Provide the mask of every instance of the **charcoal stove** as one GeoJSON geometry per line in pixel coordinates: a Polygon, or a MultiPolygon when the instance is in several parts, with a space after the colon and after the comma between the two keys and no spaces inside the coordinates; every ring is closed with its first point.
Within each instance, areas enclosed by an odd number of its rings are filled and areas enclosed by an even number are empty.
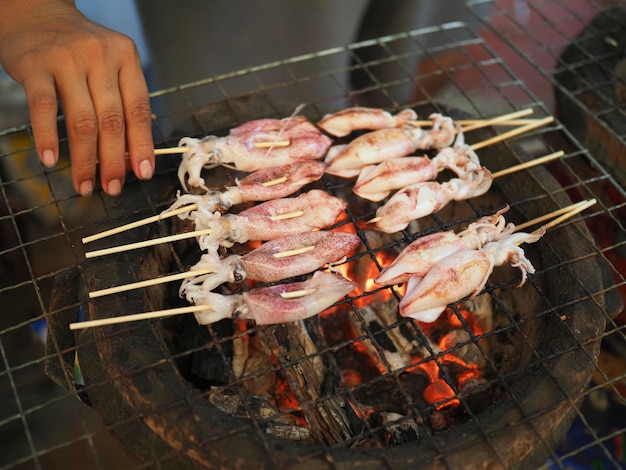
{"type": "MultiPolygon", "coordinates": [[[[521,223],[581,199],[598,198],[599,204],[553,230],[526,251],[538,270],[523,288],[517,290],[518,273],[506,267],[498,268],[485,290],[495,315],[492,329],[478,333],[461,321],[465,341],[444,351],[428,350],[424,325],[397,316],[385,324],[369,322],[371,310],[359,302],[376,294],[371,290],[338,303],[338,311],[302,323],[313,351],[278,350],[270,372],[290,378],[293,370],[318,360],[326,372],[317,397],[299,395],[297,405],[269,416],[260,414],[259,399],[249,389],[268,376],[266,364],[244,379],[232,375],[235,340],[258,335],[267,345],[286,348],[285,339],[293,338],[292,324],[236,330],[231,321],[199,329],[190,315],[69,332],[68,324],[83,318],[101,318],[180,305],[175,286],[158,286],[90,301],[85,298],[88,291],[186,269],[193,260],[193,243],[179,242],[85,262],[79,237],[157,213],[169,205],[177,189],[176,162],[160,160],[153,182],[130,181],[123,202],[98,193],[94,198],[98,211],[76,223],[65,204],[75,198],[67,195],[51,205],[63,215],[64,224],[49,236],[29,238],[22,223],[42,208],[17,206],[13,196],[25,180],[3,175],[3,188],[8,216],[2,219],[17,233],[16,247],[3,251],[13,259],[22,252],[27,260],[58,235],[71,246],[70,263],[44,271],[25,267],[27,281],[3,287],[4,295],[19,293],[25,284],[50,290],[51,303],[40,302],[41,313],[2,330],[5,339],[43,317],[48,323],[47,351],[38,359],[5,360],[4,376],[20,398],[15,378],[30,367],[46,365],[47,374],[68,390],[66,394],[11,414],[3,423],[23,423],[30,441],[28,452],[12,462],[43,461],[52,454],[83,444],[101,457],[90,422],[84,420],[82,436],[55,444],[41,443],[27,424],[37,413],[77,394],[102,417],[105,432],[115,435],[138,460],[137,464],[169,468],[252,468],[349,468],[359,465],[375,468],[423,467],[430,468],[538,467],[551,458],[558,461],[555,449],[576,416],[598,362],[601,344],[620,306],[616,286],[623,282],[610,256],[621,246],[599,246],[588,228],[605,219],[615,220],[615,203],[603,197],[611,178],[588,170],[601,167],[559,122],[481,151],[481,159],[494,171],[562,148],[566,155],[558,161],[500,179],[487,195],[454,205],[385,243],[385,249],[405,246],[412,238],[431,231],[463,227],[478,217],[509,205],[508,220],[521,223]],[[391,364],[387,339],[396,331],[427,349],[421,362],[444,364],[445,355],[471,345],[487,370],[479,383],[438,403],[427,403],[409,387],[423,385],[424,377],[412,373],[414,364],[391,364]],[[332,317],[346,316],[359,327],[359,339],[379,352],[386,372],[371,371],[372,380],[352,379],[341,366],[356,340],[322,335],[332,317]],[[348,419],[344,436],[329,438],[310,422],[320,405],[333,402],[348,419]],[[299,439],[275,432],[294,415],[307,417],[311,434],[299,439]],[[214,390],[227,387],[237,406],[230,409],[215,400],[214,390]],[[367,394],[378,395],[385,389],[394,403],[389,407],[367,394]],[[199,378],[195,360],[210,364],[211,372],[199,378]],[[369,415],[358,404],[374,407],[375,420],[369,415]],[[459,401],[455,408],[446,406],[451,397],[459,401]],[[379,419],[382,410],[388,411],[389,421],[379,419]],[[191,334],[183,344],[180,333],[191,334]]],[[[393,102],[394,83],[377,83],[391,110],[410,105],[423,113],[442,109],[454,116],[491,116],[531,105],[544,115],[549,113],[479,37],[459,23],[390,37],[293,61],[321,60],[329,53],[349,54],[360,47],[378,47],[390,54],[401,41],[419,45],[423,35],[443,35],[453,48],[461,50],[466,60],[452,70],[438,68],[433,74],[445,76],[451,85],[438,100],[420,98],[410,103],[393,102]],[[484,106],[470,87],[457,84],[456,73],[482,77],[476,90],[493,92],[497,98],[484,106]]],[[[156,138],[165,147],[181,136],[217,134],[251,118],[288,116],[299,103],[279,99],[283,87],[303,90],[303,80],[185,110],[185,126],[156,138]]],[[[328,94],[303,110],[313,120],[372,91],[331,88],[328,94]]],[[[114,240],[120,243],[169,234],[182,228],[171,220],[127,232],[114,240]]],[[[358,223],[372,217],[372,211],[358,206],[350,210],[348,221],[363,238],[369,240],[358,223]]],[[[326,178],[319,183],[328,192],[345,196],[350,183],[326,178]]],[[[218,187],[234,180],[236,173],[220,168],[210,182],[218,187]]],[[[219,88],[240,77],[239,73],[195,86],[219,88]]],[[[374,260],[381,249],[370,246],[358,258],[374,260]]],[[[335,83],[333,71],[306,79],[335,83]]],[[[168,115],[155,117],[155,129],[168,129],[168,115]]],[[[6,140],[28,130],[19,128],[1,135],[6,140]]],[[[5,163],[25,156],[12,150],[4,158],[5,163]]],[[[444,366],[443,378],[452,381],[454,367],[444,366]]],[[[408,73],[404,79],[419,88],[421,80],[408,73]]],[[[502,132],[495,127],[471,138],[502,132]]],[[[375,70],[377,64],[359,63],[357,67],[375,70]]],[[[291,61],[267,66],[289,68],[291,61]]],[[[433,56],[438,52],[419,49],[418,53],[433,56]]],[[[43,173],[40,178],[51,180],[56,173],[43,173]]],[[[262,74],[263,67],[246,73],[262,74]]]]}
{"type": "MultiPolygon", "coordinates": [[[[93,406],[110,411],[111,395],[116,396],[120,407],[132,416],[141,415],[146,426],[174,449],[181,449],[189,458],[207,466],[249,467],[252,462],[273,467],[317,467],[330,464],[342,468],[358,465],[398,467],[407,465],[458,466],[469,461],[507,465],[514,461],[524,465],[542,463],[550,453],[548,446],[556,444],[570,423],[578,399],[589,380],[599,352],[599,338],[606,322],[604,296],[589,296],[604,289],[603,268],[587,251],[592,240],[581,221],[548,234],[533,258],[542,260],[538,274],[533,277],[531,289],[514,290],[510,272],[489,288],[502,315],[496,329],[479,338],[468,332],[477,344],[515,343],[518,356],[505,358],[507,347],[484,359],[495,369],[483,386],[491,391],[488,406],[472,405],[472,395],[459,394],[467,421],[444,431],[420,435],[411,442],[381,447],[377,435],[385,432],[385,425],[375,426],[366,420],[349,425],[350,435],[339,442],[298,441],[272,435],[273,420],[259,416],[254,410],[242,411],[247,417],[231,416],[208,400],[215,384],[201,383],[186,366],[195,352],[210,353],[212,367],[219,368],[220,387],[228,385],[237,392],[241,407],[252,408],[253,395],[226,372],[233,361],[233,322],[212,327],[207,338],[193,346],[175,346],[183,340],[174,336],[189,328],[188,318],[104,328],[83,332],[76,338],[81,370],[88,386],[87,394],[93,406]],[[563,259],[577,262],[562,267],[563,259]]],[[[185,258],[185,249],[163,247],[85,264],[84,270],[93,290],[114,282],[121,284],[170,272],[177,260],[185,258]],[[136,272],[128,272],[128,266],[138,266],[136,272]]],[[[440,218],[462,220],[477,211],[528,198],[528,188],[541,181],[544,188],[550,188],[555,200],[540,197],[523,208],[527,218],[547,212],[569,201],[546,171],[539,170],[534,178],[514,180],[498,188],[499,192],[473,202],[474,207],[454,207],[440,218]]],[[[112,312],[157,310],[175,304],[176,297],[162,288],[91,302],[88,318],[108,318],[112,312]]],[[[329,369],[323,378],[340,382],[326,385],[332,391],[316,400],[340,400],[345,408],[356,394],[363,395],[376,381],[351,388],[341,384],[344,371],[329,369]]],[[[289,369],[310,359],[310,354],[332,357],[337,351],[327,343],[301,356],[289,356],[291,363],[280,364],[280,372],[287,374],[289,369]]],[[[291,340],[286,326],[256,327],[254,334],[291,340]]],[[[414,401],[403,408],[410,410],[406,419],[440,415],[414,401]]],[[[391,370],[382,378],[393,381],[405,401],[414,395],[401,387],[403,370],[391,370]]],[[[494,165],[505,167],[510,160],[501,153],[483,153],[494,165]]],[[[320,320],[309,320],[304,327],[319,332],[320,320]]],[[[346,304],[352,315],[363,321],[359,309],[346,304]]],[[[303,408],[314,406],[314,398],[298,405],[303,408]]],[[[378,338],[371,329],[365,328],[371,342],[378,338]]],[[[155,237],[154,229],[139,237],[155,237]]],[[[61,298],[59,305],[76,303],[61,298]]],[[[412,322],[398,320],[392,327],[412,322]]],[[[325,360],[328,368],[337,362],[325,360]]],[[[114,420],[110,425],[125,427],[114,420]]],[[[143,447],[143,437],[135,445],[143,447]]]]}

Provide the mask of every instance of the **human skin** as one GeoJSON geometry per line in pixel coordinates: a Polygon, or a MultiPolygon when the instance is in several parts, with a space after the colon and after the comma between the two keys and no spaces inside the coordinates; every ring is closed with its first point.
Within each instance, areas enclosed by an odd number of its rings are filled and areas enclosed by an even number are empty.
{"type": "Polygon", "coordinates": [[[121,193],[128,165],[139,179],[151,179],[154,169],[154,149],[151,128],[151,112],[148,92],[137,48],[129,37],[106,28],[86,18],[75,6],[72,0],[0,0],[0,61],[7,73],[25,88],[36,149],[43,165],[53,167],[59,159],[59,140],[57,126],[57,115],[59,102],[65,118],[72,166],[73,187],[82,195],[91,195],[96,185],[96,175],[98,169],[102,188],[107,194],[115,196],[121,193]]]}

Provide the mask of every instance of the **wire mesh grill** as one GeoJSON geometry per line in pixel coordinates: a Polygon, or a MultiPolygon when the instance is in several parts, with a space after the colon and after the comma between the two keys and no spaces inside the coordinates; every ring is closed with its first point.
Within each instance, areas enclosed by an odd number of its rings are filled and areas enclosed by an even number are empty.
{"type": "MultiPolygon", "coordinates": [[[[600,161],[598,167],[612,176],[604,185],[610,198],[606,201],[614,206],[617,226],[623,225],[622,207],[624,200],[621,194],[624,186],[624,99],[619,93],[624,81],[621,65],[624,59],[624,1],[498,2],[498,6],[485,15],[488,2],[469,1],[470,10],[482,21],[486,31],[483,35],[499,55],[506,57],[513,70],[562,121],[568,131],[600,161]]],[[[583,465],[623,466],[623,426],[609,417],[609,412],[623,416],[624,402],[624,319],[622,314],[607,324],[599,364],[579,415],[563,443],[552,465],[559,468],[583,465]],[[605,407],[597,402],[606,398],[605,407]]],[[[618,271],[623,272],[620,239],[613,228],[602,225],[591,229],[599,244],[618,271]]],[[[618,278],[618,286],[623,298],[622,281],[618,278]]]]}
{"type": "MultiPolygon", "coordinates": [[[[242,381],[232,379],[233,340],[264,334],[266,346],[289,332],[289,326],[236,331],[231,324],[199,329],[192,317],[151,321],[86,331],[75,336],[66,327],[87,308],[86,291],[99,282],[130,280],[157,274],[165,267],[186,268],[185,245],[174,245],[86,264],[81,238],[103,228],[154,215],[170,205],[175,194],[177,158],[160,157],[153,182],[128,181],[124,198],[110,198],[100,192],[85,200],[73,194],[66,158],[54,170],[44,169],[37,160],[28,125],[0,132],[0,157],[2,202],[1,295],[5,310],[0,328],[1,382],[4,396],[0,426],[6,444],[0,465],[10,468],[50,468],[71,458],[97,468],[220,466],[287,466],[348,467],[358,462],[390,468],[414,465],[454,467],[467,463],[468,456],[506,466],[545,463],[560,466],[589,447],[599,447],[605,460],[620,465],[611,442],[623,433],[623,424],[608,431],[596,428],[584,405],[589,399],[605,393],[623,400],[624,372],[615,372],[598,359],[599,342],[623,349],[624,328],[617,311],[623,284],[623,188],[559,121],[480,153],[492,171],[560,149],[566,154],[558,161],[497,182],[499,198],[464,202],[386,243],[393,249],[428,231],[460,227],[509,203],[512,217],[524,221],[572,201],[596,197],[598,204],[561,228],[559,242],[541,241],[530,252],[542,261],[524,290],[513,289],[517,279],[510,271],[488,285],[491,303],[505,318],[490,332],[478,334],[455,309],[467,338],[450,351],[473,345],[490,372],[481,386],[513,406],[514,419],[499,404],[490,415],[503,413],[509,421],[490,423],[484,405],[459,392],[463,419],[455,429],[439,422],[446,413],[417,402],[402,374],[410,364],[392,364],[386,343],[397,330],[427,350],[426,326],[400,317],[375,327],[368,319],[371,312],[359,302],[372,292],[341,302],[357,338],[319,336],[332,315],[306,323],[315,353],[297,356],[278,355],[270,369],[292,379],[289,385],[303,393],[289,374],[294,365],[305,365],[313,358],[328,369],[327,394],[316,400],[298,396],[307,418],[321,402],[361,403],[364,388],[350,382],[340,364],[344,353],[354,347],[355,339],[367,344],[388,372],[372,372],[372,380],[406,404],[398,422],[419,427],[411,442],[379,447],[362,445],[392,428],[389,423],[373,422],[351,409],[350,435],[336,443],[320,442],[305,446],[268,433],[268,418],[259,417],[245,392],[236,387],[234,399],[244,418],[206,408],[213,388],[190,381],[183,370],[198,353],[211,352],[208,366],[227,377],[226,384],[256,383],[268,376],[262,367],[242,381]],[[558,454],[557,445],[573,414],[594,438],[594,442],[558,454]],[[517,349],[496,359],[482,348],[490,341],[506,342],[507,337],[517,349]],[[562,333],[548,346],[541,344],[535,330],[545,328],[562,333]],[[548,384],[546,389],[528,399],[518,393],[520,385],[548,384]],[[576,383],[567,361],[573,358],[590,367],[576,383]],[[537,308],[520,318],[506,295],[537,308]],[[191,330],[195,346],[179,344],[178,334],[191,330]],[[580,267],[592,264],[606,278],[598,280],[580,267]],[[562,430],[550,436],[544,432],[546,420],[562,430]],[[599,237],[596,227],[611,228],[611,238],[599,237]],[[554,297],[555,282],[570,287],[554,297]],[[594,384],[587,389],[585,377],[593,372],[594,384]],[[536,382],[519,380],[530,372],[536,382]],[[509,455],[519,445],[531,448],[509,455]],[[561,250],[573,240],[573,251],[561,250]]],[[[300,103],[311,120],[351,104],[372,104],[393,110],[411,106],[423,113],[442,110],[454,116],[489,117],[532,106],[538,116],[552,115],[551,110],[485,39],[458,22],[337,48],[153,93],[155,143],[159,146],[175,144],[181,136],[219,135],[238,124],[254,118],[289,116],[300,103]],[[454,51],[456,64],[444,66],[438,58],[454,51]],[[427,61],[433,66],[416,74],[414,64],[427,61]],[[337,58],[342,56],[345,68],[328,68],[337,58]]],[[[164,302],[161,291],[103,299],[96,311],[115,315],[164,302]]],[[[360,224],[374,215],[372,210],[351,211],[345,224],[354,226],[369,249],[352,260],[376,260],[377,251],[360,224]]],[[[123,235],[130,241],[171,233],[173,226],[163,223],[123,235]]],[[[334,194],[344,194],[350,183],[323,177],[321,186],[334,194]]],[[[232,182],[238,173],[222,168],[214,175],[216,185],[232,182]]],[[[443,365],[444,356],[431,349],[425,356],[443,365]]],[[[450,367],[442,367],[445,381],[452,382],[450,367]]]]}

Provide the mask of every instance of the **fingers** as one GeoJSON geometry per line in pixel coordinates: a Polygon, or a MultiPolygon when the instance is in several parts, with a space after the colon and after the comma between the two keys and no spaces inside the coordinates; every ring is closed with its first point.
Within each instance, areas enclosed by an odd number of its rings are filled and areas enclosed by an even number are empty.
{"type": "MultiPolygon", "coordinates": [[[[126,170],[126,131],[123,107],[116,75],[107,74],[107,70],[96,70],[88,76],[88,84],[97,123],[96,129],[97,135],[97,153],[102,187],[107,194],[115,196],[121,193],[124,182],[126,170]]],[[[72,158],[81,158],[81,154],[73,154],[72,158]]]]}
{"type": "Polygon", "coordinates": [[[154,150],[151,129],[151,114],[147,88],[139,60],[132,45],[131,54],[122,54],[119,67],[109,67],[106,61],[95,61],[101,65],[93,66],[86,75],[78,70],[74,77],[67,69],[57,83],[63,104],[72,161],[72,172],[75,189],[82,195],[90,195],[95,185],[96,170],[99,169],[101,186],[106,193],[113,196],[119,195],[123,188],[129,155],[131,167],[139,179],[151,179],[154,169],[154,150]],[[64,86],[71,83],[71,89],[64,86]]]}
{"type": "Polygon", "coordinates": [[[54,166],[58,159],[58,146],[57,113],[58,109],[56,91],[54,85],[54,81],[50,75],[44,75],[27,82],[24,86],[29,106],[33,135],[36,145],[37,152],[43,164],[48,167],[54,166]]]}
{"type": "Polygon", "coordinates": [[[147,87],[139,59],[129,62],[122,69],[119,76],[121,93],[126,123],[126,136],[131,165],[136,176],[141,179],[146,180],[152,177],[155,165],[155,158],[151,122],[151,111],[147,87]]]}
{"type": "Polygon", "coordinates": [[[72,165],[72,177],[75,189],[83,196],[91,194],[94,188],[97,163],[98,124],[96,113],[88,86],[83,75],[77,72],[68,71],[61,77],[57,77],[57,86],[62,104],[67,132],[72,165]]]}

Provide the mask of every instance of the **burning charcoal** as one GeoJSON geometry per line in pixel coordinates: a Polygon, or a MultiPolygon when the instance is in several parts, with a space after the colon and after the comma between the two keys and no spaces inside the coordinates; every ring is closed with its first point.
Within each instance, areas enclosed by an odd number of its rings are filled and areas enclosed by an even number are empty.
{"type": "Polygon", "coordinates": [[[481,350],[476,344],[472,342],[470,333],[464,330],[456,329],[445,334],[439,342],[439,345],[442,351],[449,351],[464,362],[468,364],[475,364],[479,369],[483,369],[486,365],[486,360],[481,350]],[[464,346],[458,347],[456,346],[461,344],[464,346]]]}
{"type": "Polygon", "coordinates": [[[351,412],[351,408],[347,406],[343,397],[335,395],[336,390],[327,390],[329,382],[327,379],[330,369],[320,355],[302,321],[283,324],[259,327],[258,332],[260,339],[268,354],[276,360],[281,367],[280,372],[285,376],[294,396],[298,403],[306,404],[303,413],[310,430],[317,440],[332,444],[349,439],[353,434],[347,412],[351,412]]]}
{"type": "Polygon", "coordinates": [[[283,425],[272,423],[270,423],[265,431],[269,434],[285,439],[293,440],[298,441],[307,441],[312,440],[312,436],[311,432],[308,428],[304,426],[288,425],[283,425]]]}
{"type": "MultiPolygon", "coordinates": [[[[277,378],[270,359],[260,348],[256,335],[248,334],[242,334],[234,337],[232,342],[233,346],[233,351],[232,370],[235,377],[241,381],[243,388],[252,394],[271,396],[277,384],[277,378]]],[[[240,324],[241,329],[246,327],[241,324],[240,324]]]]}
{"type": "Polygon", "coordinates": [[[418,419],[406,417],[397,413],[391,413],[383,412],[381,415],[382,420],[388,434],[388,445],[399,445],[419,440],[422,436],[426,435],[423,423],[418,419]]]}
{"type": "Polygon", "coordinates": [[[493,328],[493,306],[491,302],[491,296],[487,293],[479,295],[463,303],[463,307],[473,314],[478,325],[482,331],[491,331],[493,328]]]}
{"type": "MultiPolygon", "coordinates": [[[[210,403],[225,413],[229,414],[236,417],[249,419],[253,417],[262,425],[267,422],[268,429],[280,425],[291,427],[303,427],[297,425],[302,422],[299,417],[289,413],[286,413],[277,408],[271,397],[250,394],[246,395],[239,394],[230,386],[223,387],[212,387],[208,394],[208,399],[210,403]]],[[[300,432],[295,434],[301,435],[304,433],[300,432]]]]}

